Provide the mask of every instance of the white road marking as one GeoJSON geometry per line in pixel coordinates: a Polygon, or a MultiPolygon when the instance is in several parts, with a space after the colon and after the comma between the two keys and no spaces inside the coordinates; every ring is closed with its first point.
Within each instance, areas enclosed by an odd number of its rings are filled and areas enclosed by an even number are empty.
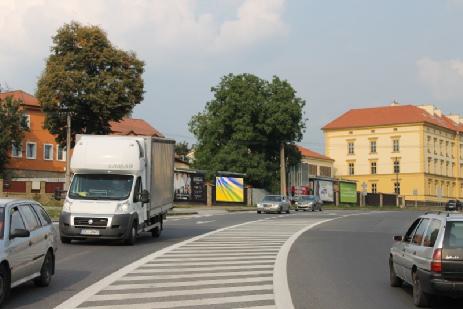
{"type": "Polygon", "coordinates": [[[317,225],[334,219],[324,219],[311,216],[286,216],[272,217],[228,227],[201,235],[163,249],[147,256],[119,270],[78,293],[57,307],[59,309],[69,309],[84,305],[86,309],[153,308],[163,308],[222,305],[231,304],[238,306],[245,301],[250,308],[273,308],[292,309],[293,305],[288,287],[286,270],[288,254],[292,244],[301,234],[317,225]],[[184,299],[176,299],[175,296],[179,296],[184,299]]]}
{"type": "Polygon", "coordinates": [[[203,272],[196,274],[190,274],[168,275],[159,274],[153,275],[127,276],[119,279],[121,281],[129,281],[148,280],[152,280],[175,279],[189,279],[194,278],[215,277],[238,276],[264,275],[269,275],[273,274],[273,270],[259,270],[255,271],[223,272],[215,273],[203,272]]]}
{"type": "Polygon", "coordinates": [[[214,222],[217,220],[211,220],[209,221],[197,221],[196,224],[204,224],[214,222]]]}
{"type": "MultiPolygon", "coordinates": [[[[273,294],[260,294],[258,295],[235,296],[231,297],[208,298],[192,300],[188,300],[188,305],[191,306],[209,305],[220,304],[235,303],[255,301],[272,300],[273,298],[273,294]]],[[[164,309],[177,307],[181,306],[185,306],[186,301],[182,300],[180,301],[152,302],[148,303],[138,304],[123,305],[119,305],[97,306],[85,307],[85,309],[126,309],[128,306],[132,309],[164,309]]]]}
{"type": "Polygon", "coordinates": [[[118,300],[131,299],[144,298],[167,297],[174,296],[195,295],[215,293],[241,292],[248,291],[272,290],[274,285],[270,284],[263,284],[265,285],[253,286],[247,286],[211,288],[204,289],[188,290],[167,291],[155,292],[136,293],[122,294],[115,294],[95,295],[88,300],[90,301],[99,301],[118,300]]]}

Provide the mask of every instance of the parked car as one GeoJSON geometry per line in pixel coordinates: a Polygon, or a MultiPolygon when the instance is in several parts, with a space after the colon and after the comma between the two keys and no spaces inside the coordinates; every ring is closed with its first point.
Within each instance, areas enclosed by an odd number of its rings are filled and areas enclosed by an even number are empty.
{"type": "Polygon", "coordinates": [[[261,202],[257,204],[257,213],[265,212],[274,212],[282,214],[281,213],[283,212],[290,213],[290,204],[289,200],[285,197],[280,195],[268,195],[263,198],[261,202]]]}
{"type": "Polygon", "coordinates": [[[0,304],[4,302],[9,293],[10,289],[28,281],[33,280],[37,286],[48,286],[55,271],[55,253],[57,249],[57,235],[50,218],[40,204],[34,201],[26,200],[0,199],[0,304]]]}
{"type": "Polygon", "coordinates": [[[445,210],[448,211],[455,211],[462,210],[463,206],[461,201],[457,200],[450,200],[446,203],[445,210]]]}
{"type": "Polygon", "coordinates": [[[309,210],[313,211],[317,210],[322,211],[322,206],[323,202],[322,201],[318,196],[310,195],[301,195],[295,197],[295,210],[297,211],[301,210],[305,211],[309,210]]]}
{"type": "Polygon", "coordinates": [[[411,224],[404,236],[394,236],[395,242],[390,251],[389,263],[390,275],[390,286],[399,287],[405,282],[413,286],[413,299],[416,306],[424,307],[429,305],[434,295],[440,295],[456,297],[463,296],[463,214],[455,213],[439,212],[441,213],[429,213],[421,216],[411,224]]]}

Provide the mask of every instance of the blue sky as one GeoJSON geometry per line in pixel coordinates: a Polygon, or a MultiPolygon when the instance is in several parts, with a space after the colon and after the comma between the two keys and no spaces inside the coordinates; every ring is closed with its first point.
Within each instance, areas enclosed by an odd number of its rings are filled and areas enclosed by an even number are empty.
{"type": "Polygon", "coordinates": [[[211,98],[210,87],[216,85],[224,74],[248,72],[269,80],[273,74],[288,80],[306,102],[307,131],[300,145],[323,152],[323,137],[320,127],[351,108],[386,105],[396,100],[403,104],[434,104],[447,113],[463,113],[463,29],[463,0],[316,0],[120,0],[108,1],[0,0],[0,83],[14,89],[22,89],[33,94],[51,44],[51,37],[62,24],[73,20],[101,26],[115,45],[133,51],[146,62],[144,102],[135,108],[134,117],[143,118],[168,136],[193,143],[194,139],[187,129],[187,124],[193,114],[202,111],[206,102],[211,98]]]}

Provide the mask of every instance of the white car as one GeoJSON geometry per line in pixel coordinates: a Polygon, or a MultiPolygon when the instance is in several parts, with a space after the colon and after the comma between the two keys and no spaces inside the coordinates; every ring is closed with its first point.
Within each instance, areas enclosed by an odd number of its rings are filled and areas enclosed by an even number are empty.
{"type": "Polygon", "coordinates": [[[257,204],[257,213],[268,212],[282,213],[283,212],[290,213],[290,204],[287,198],[283,196],[279,195],[266,195],[261,202],[257,204]]]}
{"type": "Polygon", "coordinates": [[[46,212],[38,202],[28,200],[0,199],[0,306],[9,294],[10,289],[28,281],[33,280],[37,286],[48,286],[55,271],[55,253],[57,249],[57,236],[51,220],[46,212]]]}

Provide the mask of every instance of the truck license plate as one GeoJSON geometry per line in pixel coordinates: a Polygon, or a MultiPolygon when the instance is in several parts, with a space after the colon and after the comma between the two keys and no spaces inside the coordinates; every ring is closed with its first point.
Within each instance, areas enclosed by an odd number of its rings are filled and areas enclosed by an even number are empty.
{"type": "Polygon", "coordinates": [[[81,231],[81,235],[100,235],[99,230],[95,229],[82,229],[81,231]]]}

